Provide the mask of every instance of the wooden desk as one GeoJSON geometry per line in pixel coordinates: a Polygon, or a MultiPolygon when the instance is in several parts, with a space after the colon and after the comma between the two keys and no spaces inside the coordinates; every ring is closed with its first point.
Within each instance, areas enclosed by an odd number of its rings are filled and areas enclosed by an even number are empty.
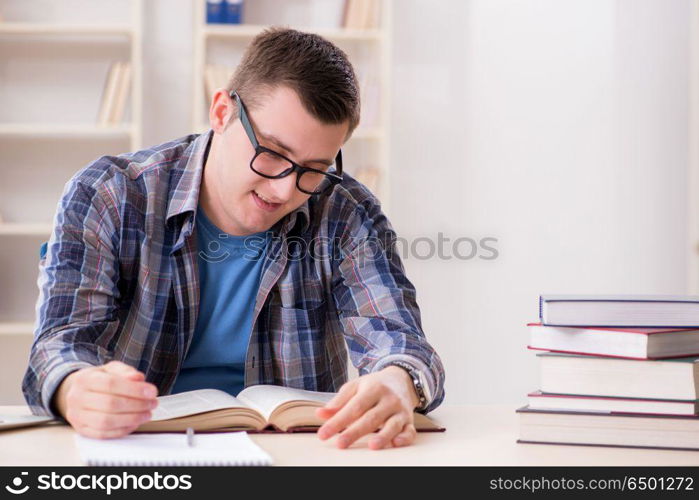
{"type": "MultiPolygon", "coordinates": [[[[600,465],[632,466],[651,465],[699,465],[699,452],[572,446],[517,444],[518,422],[514,406],[492,406],[471,405],[441,407],[430,415],[448,429],[443,433],[419,433],[415,443],[408,447],[375,451],[368,449],[366,437],[346,450],[335,449],[333,440],[322,442],[313,434],[281,434],[251,435],[252,439],[272,456],[276,465],[500,465],[504,466],[519,465],[537,466],[600,465]]],[[[51,425],[44,427],[28,428],[0,432],[0,465],[59,466],[82,465],[74,443],[74,431],[67,425],[51,425]]],[[[20,406],[0,406],[0,414],[29,414],[28,408],[20,406]]]]}

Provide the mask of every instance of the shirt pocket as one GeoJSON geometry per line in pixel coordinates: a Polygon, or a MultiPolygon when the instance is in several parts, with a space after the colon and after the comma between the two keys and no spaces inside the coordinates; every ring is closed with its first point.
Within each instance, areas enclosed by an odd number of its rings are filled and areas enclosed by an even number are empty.
{"type": "Polygon", "coordinates": [[[295,308],[281,307],[279,309],[281,323],[285,332],[293,331],[314,332],[323,329],[325,322],[327,305],[323,302],[310,308],[304,307],[295,308]]]}
{"type": "Polygon", "coordinates": [[[312,366],[325,358],[325,326],[327,314],[326,303],[320,303],[311,308],[297,307],[293,308],[280,306],[270,307],[270,324],[275,352],[281,358],[276,361],[288,369],[295,366],[297,370],[303,371],[303,367],[309,362],[312,366]],[[301,365],[296,364],[300,360],[304,360],[301,365]]]}
{"type": "Polygon", "coordinates": [[[304,279],[302,280],[296,280],[286,283],[280,283],[271,300],[272,304],[279,306],[285,309],[290,309],[313,310],[323,307],[326,303],[325,290],[321,281],[314,279],[304,279]]]}

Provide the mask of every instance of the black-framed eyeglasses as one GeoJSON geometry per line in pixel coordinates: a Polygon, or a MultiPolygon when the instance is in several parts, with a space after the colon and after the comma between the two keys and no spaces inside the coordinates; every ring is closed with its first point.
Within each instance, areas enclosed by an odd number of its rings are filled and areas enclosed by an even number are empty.
{"type": "Polygon", "coordinates": [[[238,109],[238,114],[244,129],[255,150],[255,154],[250,162],[250,168],[260,176],[270,179],[277,179],[285,177],[295,172],[297,173],[296,186],[302,192],[313,195],[325,193],[342,181],[342,154],[339,150],[334,162],[336,173],[328,172],[308,167],[301,166],[285,156],[275,151],[260,145],[248,117],[245,106],[236,91],[230,91],[230,99],[235,99],[238,109]]]}

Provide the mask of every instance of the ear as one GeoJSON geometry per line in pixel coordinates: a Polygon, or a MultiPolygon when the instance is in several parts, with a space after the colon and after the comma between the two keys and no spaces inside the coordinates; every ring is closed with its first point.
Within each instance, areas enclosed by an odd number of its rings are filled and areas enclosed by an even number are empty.
{"type": "Polygon", "coordinates": [[[227,90],[223,88],[217,90],[214,94],[210,108],[209,113],[210,126],[216,134],[222,134],[226,128],[231,118],[235,116],[236,110],[235,104],[230,97],[227,90]]]}

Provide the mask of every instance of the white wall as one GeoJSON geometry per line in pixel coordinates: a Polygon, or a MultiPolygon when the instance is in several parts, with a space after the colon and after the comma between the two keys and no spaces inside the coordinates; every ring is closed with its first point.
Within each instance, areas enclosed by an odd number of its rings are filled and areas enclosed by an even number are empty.
{"type": "Polygon", "coordinates": [[[156,144],[192,133],[191,129],[193,50],[193,16],[192,0],[149,0],[144,3],[144,70],[143,79],[144,85],[143,142],[144,146],[156,144]]]}
{"type": "Polygon", "coordinates": [[[687,130],[689,40],[689,1],[639,0],[500,0],[444,1],[410,0],[395,12],[394,124],[391,217],[398,232],[415,237],[443,231],[447,236],[498,237],[499,258],[493,261],[407,260],[408,273],[418,288],[425,330],[446,361],[448,402],[524,402],[525,393],[538,388],[536,357],[526,349],[526,322],[536,320],[539,293],[685,293],[687,130]]]}
{"type": "MultiPolygon", "coordinates": [[[[498,260],[419,260],[408,255],[405,266],[418,289],[424,328],[447,365],[447,402],[523,402],[525,393],[538,387],[535,355],[526,350],[526,322],[536,319],[539,293],[683,293],[685,287],[687,130],[689,33],[689,0],[439,0],[398,0],[394,8],[394,73],[392,153],[392,206],[387,208],[401,237],[435,236],[440,230],[446,237],[497,237],[498,260]]],[[[192,46],[192,12],[190,0],[150,0],[145,3],[144,145],[157,143],[190,133],[192,46]]]]}

